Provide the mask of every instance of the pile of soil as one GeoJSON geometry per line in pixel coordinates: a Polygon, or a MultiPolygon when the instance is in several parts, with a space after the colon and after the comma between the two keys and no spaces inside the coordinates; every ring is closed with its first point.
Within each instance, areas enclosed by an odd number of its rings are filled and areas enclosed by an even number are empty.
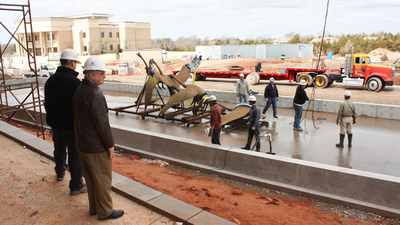
{"type": "Polygon", "coordinates": [[[400,53],[391,51],[387,49],[382,48],[378,48],[368,53],[369,56],[371,56],[371,58],[380,58],[384,56],[385,55],[387,56],[388,60],[393,61],[391,60],[395,60],[400,57],[400,53]]]}

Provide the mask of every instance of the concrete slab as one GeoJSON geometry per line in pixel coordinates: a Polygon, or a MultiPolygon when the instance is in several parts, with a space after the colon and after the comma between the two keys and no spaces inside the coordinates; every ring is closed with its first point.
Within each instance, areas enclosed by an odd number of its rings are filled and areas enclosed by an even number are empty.
{"type": "Polygon", "coordinates": [[[42,155],[52,160],[54,160],[54,156],[52,155],[54,155],[53,150],[54,152],[54,147],[52,146],[53,147],[44,148],[40,149],[42,155]]]}
{"type": "MultiPolygon", "coordinates": [[[[358,102],[354,104],[356,104],[358,115],[365,116],[381,118],[400,120],[400,106],[390,105],[377,104],[363,103],[358,102]]],[[[125,91],[131,93],[139,93],[144,85],[138,84],[128,84],[106,82],[99,87],[104,91],[109,91],[120,92],[125,91]]],[[[334,113],[337,112],[340,101],[326,100],[317,99],[313,104],[315,105],[315,111],[334,113]]],[[[236,94],[234,92],[224,91],[208,90],[204,90],[210,95],[218,96],[219,101],[227,102],[231,103],[235,103],[237,100],[236,94]]],[[[278,108],[292,108],[293,100],[293,96],[280,96],[280,100],[276,103],[278,108]]],[[[256,96],[258,104],[265,105],[265,100],[262,94],[258,94],[254,96],[256,96]]],[[[165,90],[161,90],[161,95],[165,96],[169,96],[169,92],[165,90]]],[[[304,108],[308,108],[308,101],[304,106],[304,108]]],[[[153,96],[157,94],[154,89],[153,96]]]]}
{"type": "Polygon", "coordinates": [[[113,171],[112,174],[112,184],[113,186],[123,182],[125,182],[129,180],[130,180],[130,179],[120,174],[113,171]]]}
{"type": "Polygon", "coordinates": [[[49,148],[53,148],[53,144],[46,141],[42,139],[38,138],[34,139],[30,139],[25,141],[24,142],[28,148],[33,150],[36,151],[43,149],[49,148]]]}
{"type": "Polygon", "coordinates": [[[0,127],[1,133],[2,131],[4,135],[8,137],[10,136],[7,134],[11,134],[11,133],[20,131],[20,129],[9,124],[5,122],[1,121],[0,122],[0,127]]]}
{"type": "Polygon", "coordinates": [[[147,202],[152,199],[156,198],[164,194],[160,192],[146,186],[138,182],[128,179],[130,180],[113,185],[113,190],[118,193],[125,196],[126,197],[143,204],[147,202]]]}
{"type": "Polygon", "coordinates": [[[36,136],[19,129],[19,131],[13,132],[8,135],[11,135],[13,139],[18,141],[18,142],[30,140],[32,139],[36,139],[38,137],[36,136]]]}
{"type": "Polygon", "coordinates": [[[147,202],[147,203],[154,211],[158,212],[161,210],[174,220],[181,221],[186,221],[193,217],[194,216],[200,213],[202,210],[198,208],[188,204],[184,202],[167,195],[162,195],[158,197],[147,202]]]}
{"type": "Polygon", "coordinates": [[[187,224],[192,225],[210,225],[214,224],[223,225],[235,225],[235,223],[233,223],[224,219],[223,219],[205,211],[203,211],[191,218],[187,221],[187,224]]]}

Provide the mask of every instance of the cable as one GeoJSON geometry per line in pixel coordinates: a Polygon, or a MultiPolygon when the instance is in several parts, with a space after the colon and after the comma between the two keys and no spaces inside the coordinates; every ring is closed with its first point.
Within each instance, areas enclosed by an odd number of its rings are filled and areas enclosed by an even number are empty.
{"type": "MultiPolygon", "coordinates": [[[[316,70],[317,68],[317,73],[318,75],[318,71],[321,57],[322,53],[322,47],[323,45],[327,19],[329,6],[329,0],[327,0],[327,4],[326,9],[325,19],[323,31],[323,35],[322,35],[320,48],[318,60],[316,70]]],[[[316,86],[314,85],[312,92],[311,99],[313,99],[312,115],[312,119],[314,128],[319,129],[316,125],[315,122],[314,111],[315,113],[315,100],[316,86]]],[[[309,109],[310,105],[310,102],[309,104],[304,117],[303,118],[305,121],[304,120],[305,133],[308,134],[307,128],[306,127],[306,119],[307,113],[309,109]]]]}
{"type": "Polygon", "coordinates": [[[226,163],[227,155],[229,151],[232,147],[233,148],[232,146],[230,149],[226,150],[224,158],[224,166],[221,168],[217,168],[214,170],[222,170],[226,167],[226,163]]]}

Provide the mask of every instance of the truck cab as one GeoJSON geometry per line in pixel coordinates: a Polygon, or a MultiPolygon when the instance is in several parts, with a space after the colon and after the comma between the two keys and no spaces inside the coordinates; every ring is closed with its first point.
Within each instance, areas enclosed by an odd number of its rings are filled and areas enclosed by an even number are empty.
{"type": "Polygon", "coordinates": [[[346,65],[348,64],[353,68],[347,72],[345,71],[343,79],[344,84],[349,81],[351,81],[347,79],[362,79],[363,83],[361,85],[365,84],[368,90],[376,92],[387,86],[393,86],[394,80],[395,72],[394,68],[387,66],[375,65],[371,63],[370,56],[362,54],[353,54],[352,57],[346,55],[346,65]]]}
{"type": "Polygon", "coordinates": [[[368,90],[376,93],[387,86],[393,86],[395,77],[395,68],[389,66],[375,65],[371,63],[370,56],[363,54],[345,54],[345,67],[341,69],[341,74],[326,74],[328,78],[330,83],[334,81],[341,83],[346,86],[356,86],[360,87],[365,85],[368,90]]]}

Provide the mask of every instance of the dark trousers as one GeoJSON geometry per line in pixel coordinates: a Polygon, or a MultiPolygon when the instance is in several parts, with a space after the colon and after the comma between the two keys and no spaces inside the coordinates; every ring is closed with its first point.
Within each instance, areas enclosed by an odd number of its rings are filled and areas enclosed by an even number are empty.
{"type": "Polygon", "coordinates": [[[273,109],[273,116],[276,116],[277,114],[277,104],[276,97],[268,97],[268,101],[267,101],[266,105],[263,110],[262,113],[265,114],[271,105],[272,103],[273,109]]]}
{"type": "MultiPolygon", "coordinates": [[[[245,147],[245,149],[247,149],[251,150],[251,145],[253,137],[255,136],[257,142],[258,138],[259,140],[260,134],[259,129],[259,125],[257,125],[254,131],[252,128],[252,126],[249,126],[248,129],[248,138],[247,143],[245,147]]],[[[256,151],[260,151],[261,146],[260,141],[258,141],[256,147],[256,151]]]]}
{"type": "Polygon", "coordinates": [[[88,192],[89,206],[89,212],[93,215],[97,213],[99,219],[102,219],[110,215],[113,211],[113,205],[111,196],[112,180],[112,161],[110,158],[110,154],[108,151],[101,153],[86,153],[79,151],[80,156],[82,160],[88,192]]]}
{"type": "Polygon", "coordinates": [[[221,145],[220,140],[220,138],[221,128],[217,129],[214,129],[213,131],[212,140],[212,144],[217,144],[221,145]]]}
{"type": "Polygon", "coordinates": [[[71,179],[69,185],[70,190],[76,191],[81,189],[83,185],[82,181],[83,171],[82,165],[76,146],[75,138],[75,134],[73,130],[52,129],[53,137],[52,137],[54,144],[54,152],[53,152],[55,164],[56,164],[55,169],[57,176],[65,176],[67,154],[68,152],[68,163],[70,171],[71,179]]]}

